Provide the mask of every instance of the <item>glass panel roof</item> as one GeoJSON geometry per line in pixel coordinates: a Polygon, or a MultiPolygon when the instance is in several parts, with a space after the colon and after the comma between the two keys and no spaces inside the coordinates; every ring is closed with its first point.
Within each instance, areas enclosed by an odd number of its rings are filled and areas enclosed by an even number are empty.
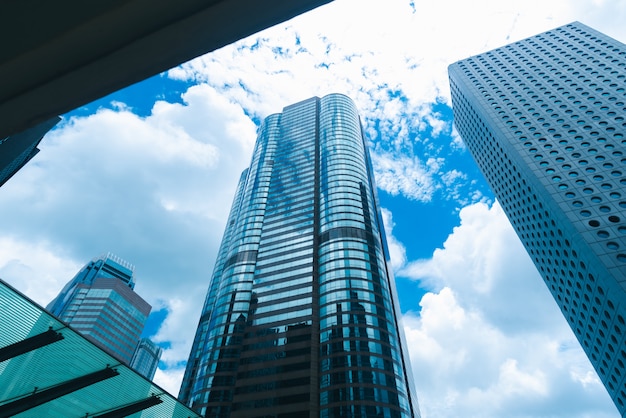
{"type": "Polygon", "coordinates": [[[129,416],[140,418],[160,417],[185,418],[199,418],[199,416],[183,405],[173,396],[108,354],[0,279],[0,351],[4,348],[52,329],[63,335],[62,339],[0,362],[0,416],[7,416],[8,407],[24,404],[31,408],[15,415],[17,417],[40,417],[85,418],[94,417],[154,396],[158,397],[162,402],[129,416]],[[32,408],[35,399],[27,397],[35,394],[41,394],[52,388],[49,392],[60,391],[64,383],[109,368],[114,369],[118,374],[61,396],[32,408]]]}

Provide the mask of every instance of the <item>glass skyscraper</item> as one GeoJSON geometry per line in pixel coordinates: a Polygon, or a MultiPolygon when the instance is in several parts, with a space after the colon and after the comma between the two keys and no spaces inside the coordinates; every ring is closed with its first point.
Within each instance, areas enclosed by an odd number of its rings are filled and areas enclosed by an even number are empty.
{"type": "Polygon", "coordinates": [[[51,313],[70,325],[106,351],[120,359],[126,364],[130,363],[151,308],[152,307],[133,290],[135,284],[133,276],[134,268],[131,264],[111,254],[107,254],[96,258],[85,265],[46,308],[51,313]]]}
{"type": "Polygon", "coordinates": [[[284,108],[283,113],[269,116],[261,126],[250,166],[241,176],[213,273],[179,396],[181,400],[206,417],[419,417],[417,401],[413,392],[403,333],[398,321],[399,311],[368,153],[356,108],[351,99],[334,93],[320,99],[315,97],[284,108]]]}
{"type": "Polygon", "coordinates": [[[622,415],[626,414],[626,178],[626,45],[576,22],[458,62],[448,67],[456,127],[489,183],[559,306],[622,415]]]}

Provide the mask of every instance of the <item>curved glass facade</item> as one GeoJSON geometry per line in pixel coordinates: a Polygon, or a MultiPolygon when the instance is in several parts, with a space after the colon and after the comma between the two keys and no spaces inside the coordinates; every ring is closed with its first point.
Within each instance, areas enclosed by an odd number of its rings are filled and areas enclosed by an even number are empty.
{"type": "Polygon", "coordinates": [[[394,302],[395,285],[387,266],[388,259],[369,161],[358,114],[352,101],[344,95],[333,94],[322,98],[312,98],[285,108],[283,113],[267,117],[260,130],[250,167],[242,174],[218,257],[181,389],[180,399],[206,417],[410,417],[419,416],[416,399],[409,387],[408,366],[394,302]]]}

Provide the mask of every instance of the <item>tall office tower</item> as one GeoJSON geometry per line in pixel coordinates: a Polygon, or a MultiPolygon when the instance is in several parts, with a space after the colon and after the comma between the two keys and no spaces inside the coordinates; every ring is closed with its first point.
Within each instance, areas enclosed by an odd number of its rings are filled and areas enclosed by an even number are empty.
{"type": "Polygon", "coordinates": [[[46,308],[51,313],[66,322],[106,351],[128,364],[131,360],[151,307],[147,302],[134,292],[133,266],[125,261],[111,254],[106,254],[87,263],[46,308]]]}
{"type": "Polygon", "coordinates": [[[626,258],[626,82],[626,46],[582,24],[576,22],[450,65],[449,72],[456,127],[495,193],[516,231],[622,415],[626,414],[626,258]]]}
{"type": "Polygon", "coordinates": [[[388,264],[388,254],[371,169],[358,115],[352,100],[342,95],[332,94],[319,99],[315,97],[284,108],[283,113],[269,116],[260,128],[250,167],[242,173],[217,259],[180,392],[180,399],[206,417],[418,417],[417,401],[411,388],[408,358],[404,353],[395,286],[388,264]]]}

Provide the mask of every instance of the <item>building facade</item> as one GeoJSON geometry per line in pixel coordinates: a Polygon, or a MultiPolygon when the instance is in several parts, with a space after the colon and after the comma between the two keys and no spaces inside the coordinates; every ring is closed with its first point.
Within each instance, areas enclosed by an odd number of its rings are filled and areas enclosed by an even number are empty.
{"type": "Polygon", "coordinates": [[[0,186],[7,182],[10,178],[29,162],[39,151],[38,145],[46,134],[50,130],[57,124],[60,118],[56,117],[36,125],[24,131],[14,135],[0,139],[0,186]]]}
{"type": "Polygon", "coordinates": [[[626,413],[626,242],[626,45],[580,23],[576,22],[458,62],[448,67],[456,127],[482,171],[564,315],[622,415],[626,413]]]}
{"type": "Polygon", "coordinates": [[[134,266],[110,253],[94,259],[85,265],[46,308],[49,312],[68,324],[105,350],[121,360],[126,364],[130,363],[151,308],[149,304],[133,291],[135,284],[133,276],[134,266]]]}
{"type": "Polygon", "coordinates": [[[158,367],[158,365],[163,349],[157,345],[148,338],[142,338],[138,343],[130,363],[130,367],[148,379],[152,380],[158,367]]]}
{"type": "Polygon", "coordinates": [[[388,265],[388,253],[369,158],[356,108],[350,98],[335,94],[319,98],[315,97],[284,108],[283,113],[269,116],[261,126],[250,166],[241,176],[213,273],[179,396],[182,401],[205,417],[408,417],[419,416],[401,329],[394,281],[388,265]]]}

